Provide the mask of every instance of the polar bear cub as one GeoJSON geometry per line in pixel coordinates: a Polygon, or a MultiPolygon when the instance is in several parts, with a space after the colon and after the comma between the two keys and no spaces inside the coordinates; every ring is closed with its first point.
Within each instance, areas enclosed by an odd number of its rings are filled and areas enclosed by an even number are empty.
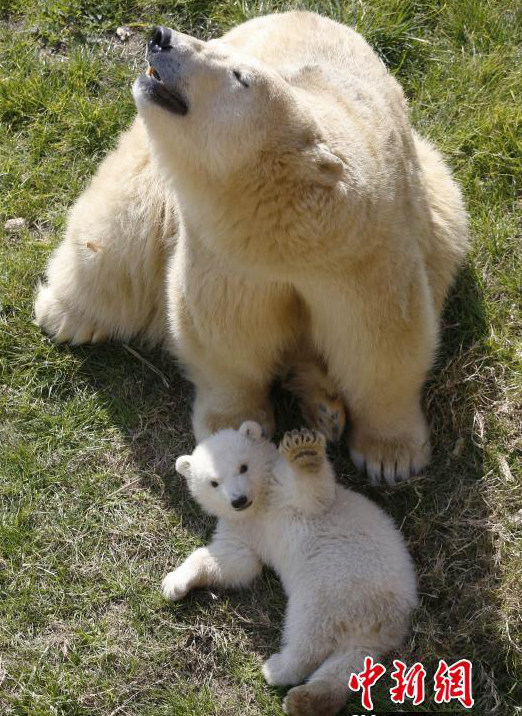
{"type": "Polygon", "coordinates": [[[376,658],[400,645],[408,627],[410,615],[417,602],[416,579],[413,564],[400,533],[386,514],[368,499],[336,483],[332,467],[326,456],[324,436],[308,429],[286,433],[278,450],[263,434],[260,424],[245,421],[238,431],[226,428],[198,444],[192,455],[179,457],[175,468],[186,478],[192,495],[207,512],[219,518],[214,538],[208,547],[199,548],[163,580],[162,589],[166,599],[181,600],[192,588],[213,585],[237,587],[248,585],[260,572],[264,562],[278,573],[288,598],[282,648],[264,663],[263,672],[268,684],[296,686],[288,692],[284,705],[288,714],[333,715],[347,702],[349,673],[361,670],[368,654],[376,658]]]}

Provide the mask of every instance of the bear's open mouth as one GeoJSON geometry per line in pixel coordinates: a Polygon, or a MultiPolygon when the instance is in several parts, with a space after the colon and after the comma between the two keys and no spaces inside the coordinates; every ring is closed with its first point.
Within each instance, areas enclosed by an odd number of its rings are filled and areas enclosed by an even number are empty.
{"type": "Polygon", "coordinates": [[[142,86],[146,89],[148,95],[152,101],[166,109],[176,114],[185,115],[188,111],[188,106],[184,98],[181,97],[178,91],[166,85],[155,68],[149,64],[147,68],[145,76],[142,76],[141,81],[142,86]]]}

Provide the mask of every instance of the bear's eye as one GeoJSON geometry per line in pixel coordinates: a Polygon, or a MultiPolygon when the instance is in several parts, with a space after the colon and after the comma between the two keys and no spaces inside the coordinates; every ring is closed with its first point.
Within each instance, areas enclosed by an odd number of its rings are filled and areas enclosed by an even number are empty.
{"type": "Polygon", "coordinates": [[[218,481],[214,480],[211,480],[211,483],[209,483],[213,486],[211,487],[217,488],[219,484],[218,481]]]}
{"type": "Polygon", "coordinates": [[[245,87],[250,87],[250,85],[247,79],[242,75],[240,71],[236,70],[233,70],[233,74],[235,78],[239,81],[239,83],[245,87]]]}
{"type": "Polygon", "coordinates": [[[242,474],[243,474],[248,470],[248,466],[246,464],[242,464],[239,469],[239,473],[242,474]]]}

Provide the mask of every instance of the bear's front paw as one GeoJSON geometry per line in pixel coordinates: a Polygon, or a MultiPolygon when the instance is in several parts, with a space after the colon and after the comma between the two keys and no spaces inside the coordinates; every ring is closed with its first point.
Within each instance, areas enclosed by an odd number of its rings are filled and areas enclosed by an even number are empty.
{"type": "Polygon", "coordinates": [[[421,473],[429,461],[430,457],[430,448],[427,430],[418,436],[405,436],[384,439],[363,433],[355,433],[350,442],[350,454],[353,462],[358,470],[367,474],[372,484],[376,485],[384,481],[389,485],[395,485],[397,481],[403,481],[421,473]]]}
{"type": "Polygon", "coordinates": [[[303,429],[286,432],[279,447],[279,452],[286,461],[300,468],[308,470],[314,470],[319,469],[326,457],[326,440],[323,434],[317,431],[302,428],[303,429]]]}
{"type": "Polygon", "coordinates": [[[161,589],[164,598],[171,601],[178,601],[185,597],[189,590],[186,578],[179,574],[179,570],[174,570],[166,575],[162,582],[161,589]]]}

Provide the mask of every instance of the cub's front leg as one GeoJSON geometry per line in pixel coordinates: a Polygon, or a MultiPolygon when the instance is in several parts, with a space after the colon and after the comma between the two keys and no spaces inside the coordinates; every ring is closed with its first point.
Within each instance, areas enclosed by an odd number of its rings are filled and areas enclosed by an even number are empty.
{"type": "Polygon", "coordinates": [[[294,470],[306,473],[318,473],[324,465],[326,461],[326,441],[323,434],[314,430],[303,428],[286,432],[278,448],[280,453],[287,463],[292,466],[294,470]]]}
{"type": "Polygon", "coordinates": [[[313,430],[301,429],[285,433],[279,449],[283,464],[279,466],[279,488],[282,492],[282,498],[285,504],[306,516],[321,514],[328,510],[333,503],[335,496],[335,480],[333,471],[326,455],[326,440],[323,434],[313,430]]]}
{"type": "Polygon", "coordinates": [[[167,574],[162,583],[162,593],[166,599],[174,601],[181,600],[193,589],[199,587],[214,586],[237,587],[247,586],[261,571],[262,565],[254,552],[245,545],[227,538],[221,538],[217,534],[212,543],[206,547],[195,550],[178,568],[167,574]]]}

